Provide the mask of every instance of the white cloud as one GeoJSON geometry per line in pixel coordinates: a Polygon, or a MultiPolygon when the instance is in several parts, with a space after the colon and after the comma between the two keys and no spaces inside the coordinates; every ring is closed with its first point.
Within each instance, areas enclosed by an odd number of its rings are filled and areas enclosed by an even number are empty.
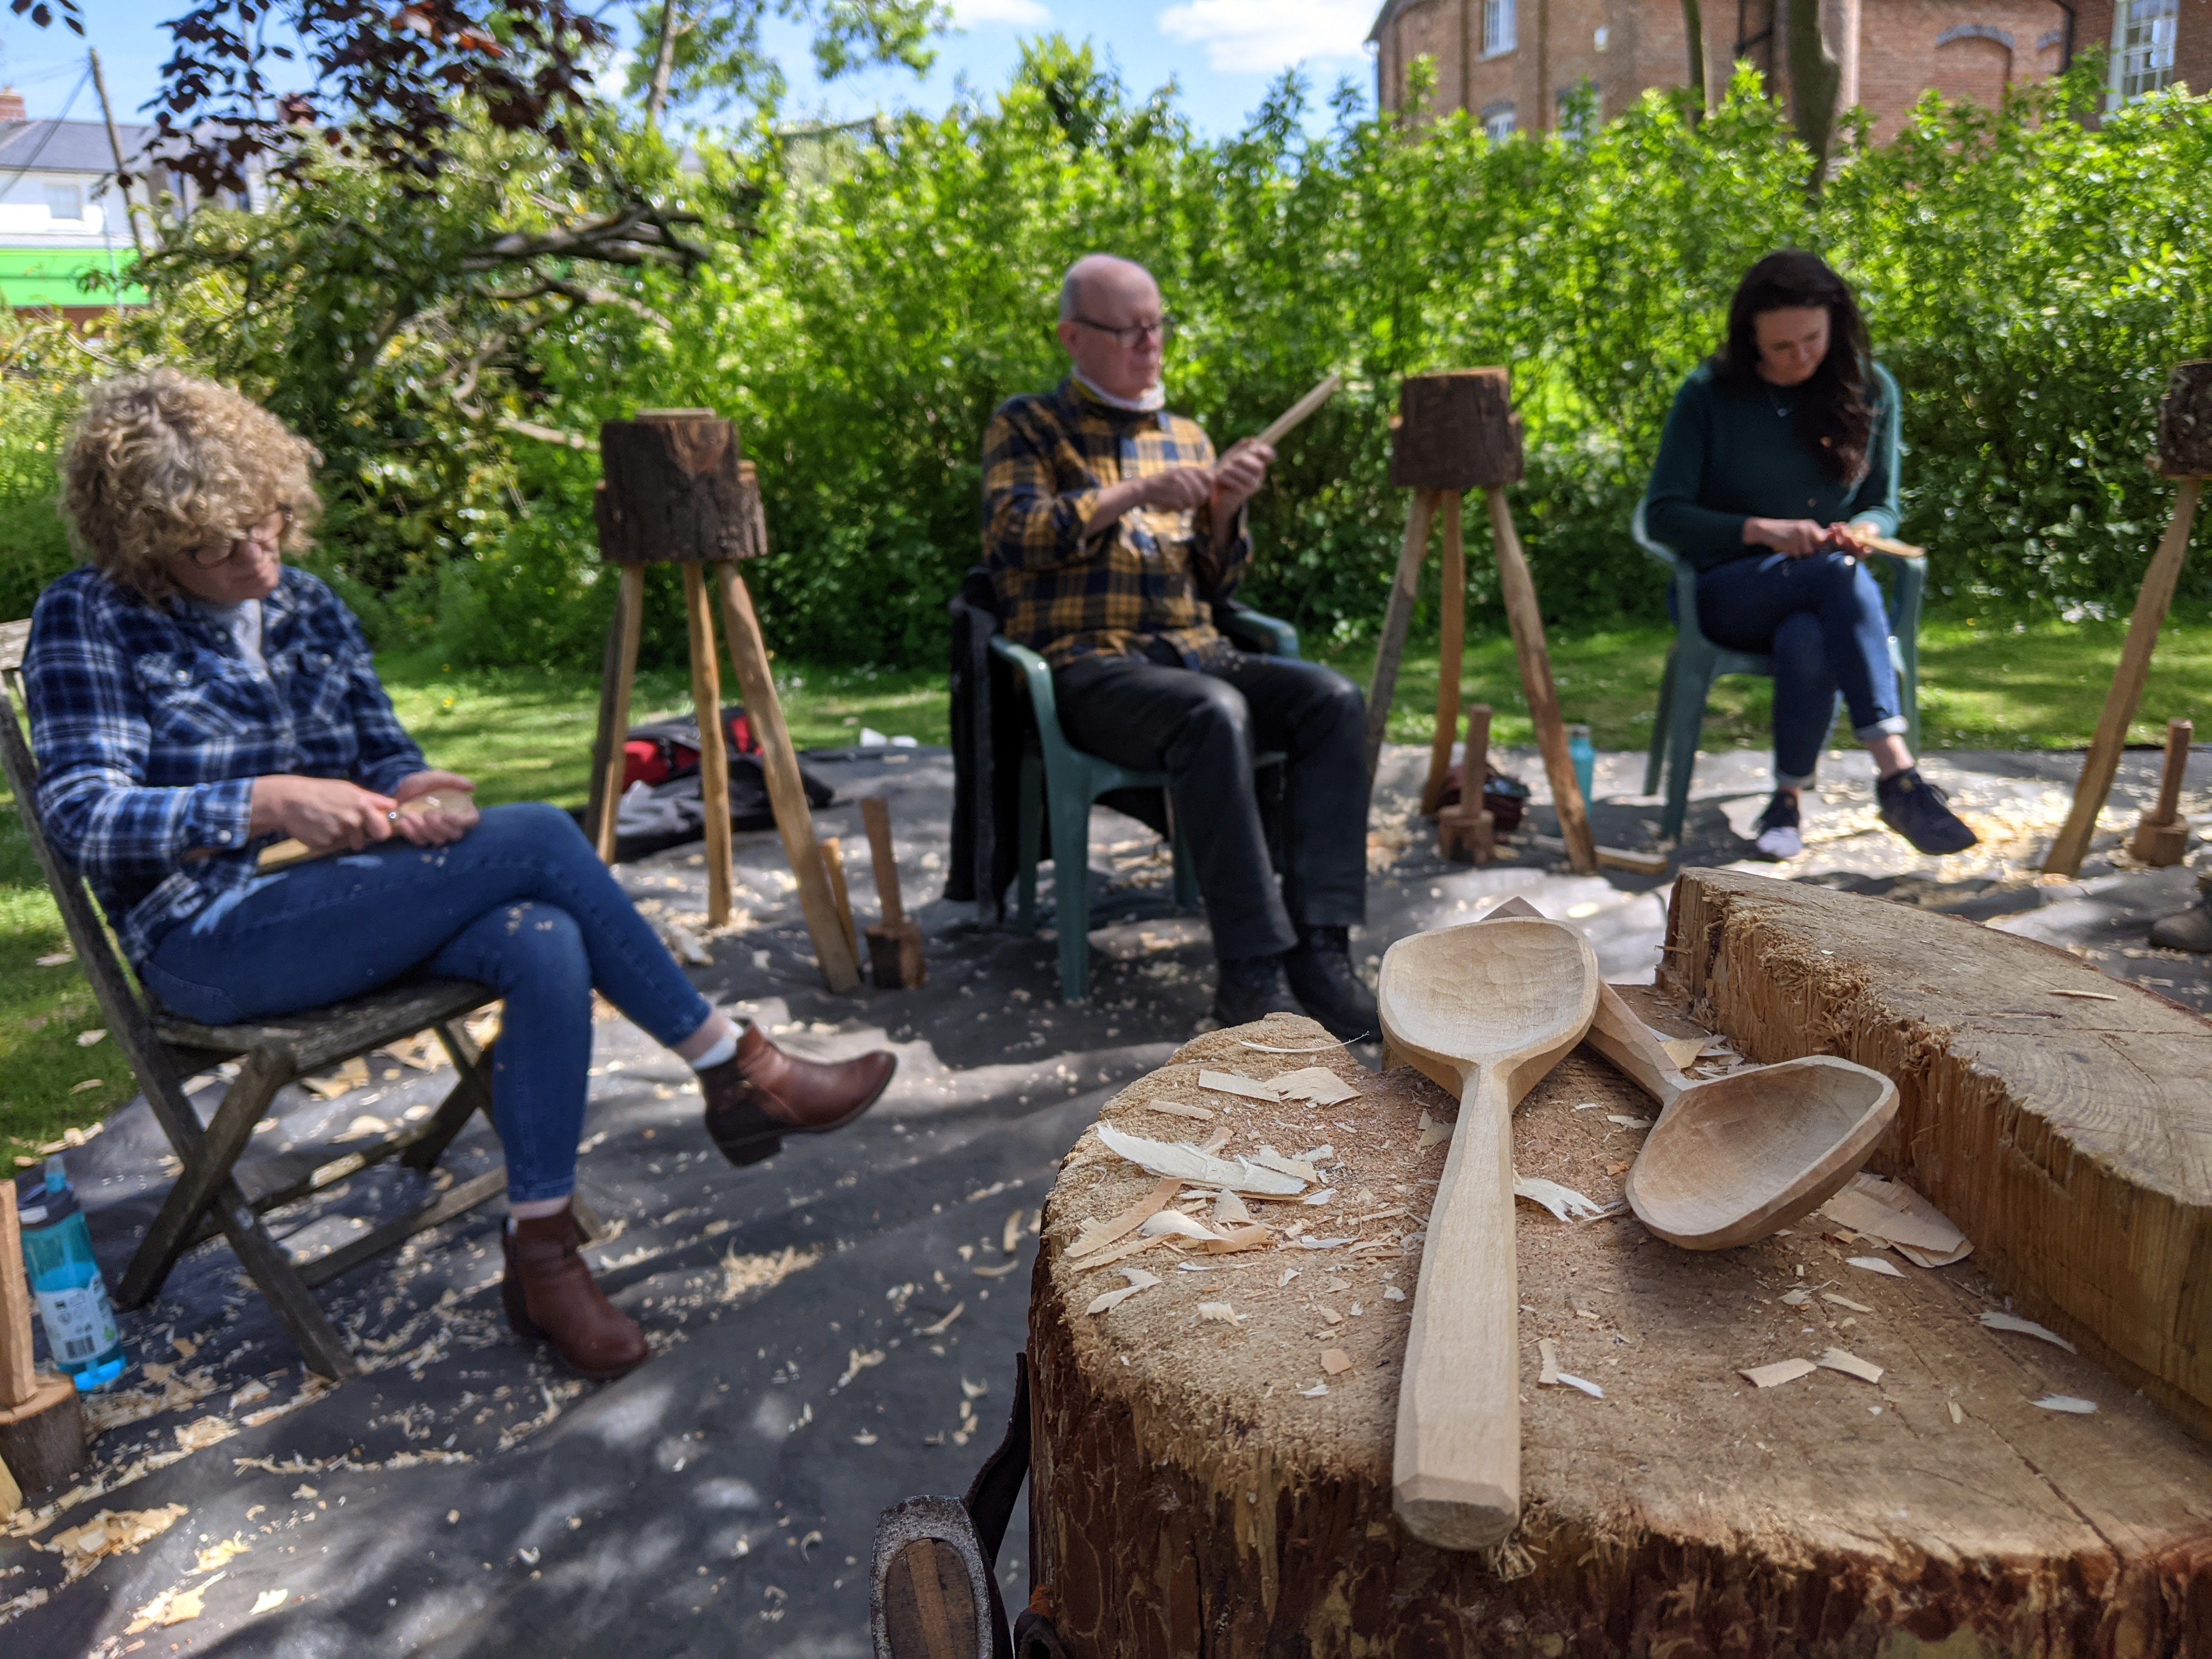
{"type": "Polygon", "coordinates": [[[1370,0],[1188,0],[1159,12],[1158,26],[1170,38],[1205,46],[1210,69],[1220,73],[1269,75],[1310,59],[1345,60],[1360,58],[1376,6],[1370,0]]]}
{"type": "Polygon", "coordinates": [[[592,86],[597,97],[609,101],[620,102],[627,100],[627,77],[637,55],[633,50],[623,48],[614,52],[593,76],[592,86]]]}
{"type": "Polygon", "coordinates": [[[963,27],[993,25],[1017,27],[1040,27],[1051,22],[1051,14],[1039,0],[951,0],[957,22],[963,27]]]}

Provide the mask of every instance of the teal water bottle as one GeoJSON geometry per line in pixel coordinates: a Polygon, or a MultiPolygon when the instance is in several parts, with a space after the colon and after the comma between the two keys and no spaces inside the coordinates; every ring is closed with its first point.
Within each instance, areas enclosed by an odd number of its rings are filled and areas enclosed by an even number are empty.
{"type": "Polygon", "coordinates": [[[1596,757],[1588,725],[1569,726],[1569,754],[1578,787],[1586,804],[1593,799],[1595,764],[1596,757]]]}
{"type": "Polygon", "coordinates": [[[60,1156],[46,1159],[45,1194],[20,1207],[23,1250],[31,1290],[38,1307],[54,1365],[71,1377],[81,1394],[102,1388],[118,1378],[127,1364],[109,1296],[91,1245],[87,1222],[68,1181],[60,1156]]]}

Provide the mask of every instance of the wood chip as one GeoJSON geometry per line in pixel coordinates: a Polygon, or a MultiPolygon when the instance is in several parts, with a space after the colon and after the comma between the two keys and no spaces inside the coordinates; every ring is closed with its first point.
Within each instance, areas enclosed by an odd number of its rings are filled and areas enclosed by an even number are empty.
{"type": "Polygon", "coordinates": [[[1138,1231],[1140,1237],[1150,1238],[1173,1236],[1206,1243],[1218,1237],[1212,1230],[1179,1212],[1164,1209],[1144,1222],[1138,1231]]]}
{"type": "Polygon", "coordinates": [[[1188,1144],[1160,1142],[1128,1135],[1102,1121],[1094,1130],[1103,1146],[1154,1175],[1212,1188],[1228,1188],[1242,1192],[1282,1195],[1301,1193],[1305,1183],[1297,1177],[1241,1159],[1224,1160],[1188,1144]]]}
{"type": "Polygon", "coordinates": [[[1323,1351],[1321,1362],[1325,1372],[1330,1375],[1340,1375],[1352,1369],[1354,1363],[1346,1351],[1333,1347],[1323,1351]]]}
{"type": "Polygon", "coordinates": [[[2071,1352],[2079,1352],[2075,1345],[2052,1330],[2037,1322],[1996,1310],[1984,1310],[1980,1316],[1980,1323],[1987,1328],[2033,1336],[2071,1352]]]}
{"type": "Polygon", "coordinates": [[[1873,1313],[1875,1309],[1833,1292],[1823,1291],[1821,1295],[1823,1300],[1859,1313],[1873,1313]]]}
{"type": "Polygon", "coordinates": [[[1256,1224],[1230,1227],[1223,1235],[1201,1244],[1200,1249],[1206,1254],[1231,1254],[1265,1249],[1272,1243],[1273,1237],[1266,1228],[1256,1224]]]}
{"type": "Polygon", "coordinates": [[[1268,1085],[1281,1099],[1307,1101],[1317,1105],[1327,1106],[1358,1097],[1359,1091],[1328,1067],[1316,1065],[1269,1079],[1268,1085]]]}
{"type": "Polygon", "coordinates": [[[1794,1307],[1809,1304],[1811,1298],[1811,1292],[1799,1286],[1786,1292],[1779,1298],[1784,1304],[1794,1307]]]}
{"type": "Polygon", "coordinates": [[[1278,1103],[1279,1097],[1273,1090],[1265,1084],[1238,1073],[1201,1070],[1198,1079],[1199,1086],[1243,1097],[1271,1103],[1278,1103]]]}
{"type": "Polygon", "coordinates": [[[1242,1316],[1237,1314],[1230,1302],[1201,1302],[1197,1308],[1198,1318],[1203,1322],[1228,1323],[1233,1325],[1242,1322],[1242,1316]]]}
{"type": "MultiPolygon", "coordinates": [[[[2117,994],[2082,989],[2053,988],[2048,994],[2057,996],[2081,1000],[2092,1000],[2115,1002],[2120,1000],[2117,994]]],[[[2061,1407],[2058,1409],[2071,1409],[2071,1407],[2061,1407]]]]}
{"type": "Polygon", "coordinates": [[[1385,1285],[1382,1293],[1383,1300],[1394,1302],[1401,1302],[1407,1299],[1405,1292],[1395,1285],[1385,1285]]]}
{"type": "Polygon", "coordinates": [[[1254,1224],[1254,1218],[1242,1200],[1235,1193],[1224,1189],[1213,1196],[1211,1218],[1218,1227],[1237,1227],[1254,1224]]]}
{"type": "Polygon", "coordinates": [[[933,1337],[943,1334],[964,1310],[964,1300],[957,1303],[952,1310],[938,1321],[928,1326],[919,1328],[915,1333],[918,1336],[933,1337]]]}
{"type": "Polygon", "coordinates": [[[1820,1367],[1832,1370],[1856,1377],[1871,1384],[1878,1384],[1885,1370],[1884,1367],[1863,1359],[1841,1348],[1831,1346],[1821,1356],[1817,1363],[1820,1367]]]}
{"type": "Polygon", "coordinates": [[[1239,1040],[1238,1047],[1258,1052],[1283,1054],[1301,1054],[1323,1053],[1348,1046],[1343,1042],[1335,1042],[1316,1045],[1296,1047],[1284,1047],[1239,1040]]]}
{"type": "Polygon", "coordinates": [[[1070,1248],[1069,1259],[1072,1264],[1083,1255],[1101,1251],[1137,1229],[1175,1197],[1182,1183],[1176,1179],[1167,1179],[1158,1182],[1148,1193],[1122,1212],[1079,1237],[1070,1248]]]}
{"type": "Polygon", "coordinates": [[[2095,1402],[2079,1397],[2052,1394],[2033,1402],[2037,1407],[2050,1411],[2074,1414],[2094,1414],[2099,1409],[2095,1402]]]}
{"type": "Polygon", "coordinates": [[[1653,1120],[1643,1117],[1616,1114],[1606,1114],[1606,1121],[1621,1127],[1637,1130],[1647,1130],[1652,1127],[1653,1120]]]}
{"type": "Polygon", "coordinates": [[[278,1588],[260,1592],[251,1611],[252,1616],[277,1609],[285,1603],[289,1595],[289,1589],[278,1588]]]}
{"type": "Polygon", "coordinates": [[[1609,1212],[1609,1206],[1601,1206],[1577,1190],[1542,1177],[1523,1177],[1516,1173],[1511,1182],[1515,1197],[1528,1200],[1549,1211],[1559,1220],[1564,1223],[1585,1218],[1597,1218],[1609,1212]]]}
{"type": "Polygon", "coordinates": [[[1577,1389],[1594,1398],[1601,1399],[1604,1398],[1602,1388],[1595,1382],[1572,1374],[1563,1372],[1558,1372],[1554,1379],[1555,1384],[1577,1389]]]}
{"type": "Polygon", "coordinates": [[[1755,1368],[1740,1369],[1740,1374],[1759,1389],[1772,1388],[1810,1375],[1819,1369],[1815,1362],[1800,1358],[1791,1358],[1755,1368]]]}
{"type": "Polygon", "coordinates": [[[996,1279],[1003,1277],[1017,1270],[1022,1265],[1018,1259],[991,1266],[976,1266],[970,1270],[975,1276],[989,1279],[996,1279]]]}
{"type": "Polygon", "coordinates": [[[1251,1156],[1248,1162],[1294,1177],[1302,1182],[1310,1183],[1318,1179],[1318,1173],[1313,1164],[1303,1159],[1286,1157],[1269,1145],[1251,1156]]]}
{"type": "Polygon", "coordinates": [[[1862,1173],[1823,1206],[1820,1213],[1856,1231],[1923,1254],[1939,1266],[1961,1259],[1972,1249],[1962,1231],[1922,1195],[1905,1184],[1862,1173]]]}
{"type": "Polygon", "coordinates": [[[1860,1270],[1899,1279],[1906,1277],[1891,1262],[1881,1257],[1846,1257],[1846,1264],[1860,1270]]]}
{"type": "Polygon", "coordinates": [[[1950,1417],[1954,1425],[1962,1425],[1964,1420],[1964,1414],[1961,1408],[1955,1401],[1949,1401],[1946,1402],[1950,1417]]]}
{"type": "Polygon", "coordinates": [[[1300,1200],[1304,1207],[1320,1207],[1331,1203],[1338,1195],[1335,1189],[1325,1187],[1300,1200]]]}
{"type": "Polygon", "coordinates": [[[1158,1277],[1143,1269],[1125,1267],[1120,1271],[1128,1282],[1125,1287],[1103,1293],[1092,1300],[1086,1308],[1086,1314],[1097,1315],[1108,1310],[1145,1289],[1152,1287],[1162,1282],[1158,1277]]]}
{"type": "Polygon", "coordinates": [[[1327,1307],[1322,1307],[1318,1310],[1323,1321],[1332,1326],[1343,1323],[1343,1317],[1333,1310],[1327,1307]]]}
{"type": "Polygon", "coordinates": [[[1170,1101],[1153,1101],[1143,1103],[1140,1109],[1198,1121],[1211,1121],[1216,1115],[1212,1109],[1170,1101]]]}
{"type": "Polygon", "coordinates": [[[67,950],[40,957],[35,959],[35,965],[41,967],[52,967],[70,963],[75,960],[73,953],[67,950]]]}
{"type": "Polygon", "coordinates": [[[1432,1146],[1449,1140],[1455,1127],[1455,1122],[1434,1119],[1425,1109],[1419,1115],[1416,1151],[1425,1151],[1432,1146]]]}
{"type": "Polygon", "coordinates": [[[1540,1365],[1539,1385],[1548,1386],[1557,1382],[1559,1376],[1559,1352],[1557,1342],[1549,1337],[1539,1340],[1540,1365]]]}
{"type": "Polygon", "coordinates": [[[1314,1386],[1306,1389],[1297,1391],[1301,1396],[1310,1399],[1326,1397],[1330,1392],[1326,1383],[1317,1381],[1314,1386]]]}

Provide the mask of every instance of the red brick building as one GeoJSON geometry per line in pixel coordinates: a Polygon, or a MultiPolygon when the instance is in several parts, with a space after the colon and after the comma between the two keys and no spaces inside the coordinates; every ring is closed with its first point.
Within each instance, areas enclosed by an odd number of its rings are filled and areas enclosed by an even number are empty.
{"type": "MultiPolygon", "coordinates": [[[[1683,85],[1689,71],[1681,0],[1386,0],[1369,38],[1376,49],[1377,101],[1394,109],[1403,100],[1409,66],[1422,55],[1435,59],[1439,106],[1466,109],[1494,134],[1555,128],[1565,101],[1586,82],[1595,92],[1601,119],[1620,112],[1647,88],[1683,85]]],[[[2058,0],[1822,0],[1823,27],[1841,69],[1840,106],[1867,109],[1878,142],[1895,135],[1923,91],[1932,88],[1949,99],[1994,103],[2006,86],[2039,80],[2059,70],[2066,53],[2069,7],[2058,0]]],[[[2074,0],[2074,49],[2102,43],[2112,49],[2113,101],[2179,81],[2199,90],[2212,88],[2212,0],[2074,0]]],[[[1785,97],[1788,80],[1778,0],[1703,0],[1708,95],[1717,97],[1736,58],[1749,59],[1785,97]]]]}

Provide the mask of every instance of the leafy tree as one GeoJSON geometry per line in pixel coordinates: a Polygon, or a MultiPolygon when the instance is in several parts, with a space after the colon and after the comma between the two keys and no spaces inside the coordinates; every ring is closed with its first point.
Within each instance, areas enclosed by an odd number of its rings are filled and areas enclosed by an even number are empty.
{"type": "Polygon", "coordinates": [[[780,103],[787,85],[781,68],[760,46],[760,24],[769,14],[814,27],[811,50],[817,74],[825,81],[870,64],[902,64],[918,74],[928,70],[936,57],[930,42],[951,23],[951,15],[940,0],[666,0],[635,11],[639,39],[653,43],[651,57],[633,63],[628,88],[633,96],[642,94],[645,125],[657,128],[667,106],[708,100],[717,110],[744,103],[770,110],[780,103]]]}

